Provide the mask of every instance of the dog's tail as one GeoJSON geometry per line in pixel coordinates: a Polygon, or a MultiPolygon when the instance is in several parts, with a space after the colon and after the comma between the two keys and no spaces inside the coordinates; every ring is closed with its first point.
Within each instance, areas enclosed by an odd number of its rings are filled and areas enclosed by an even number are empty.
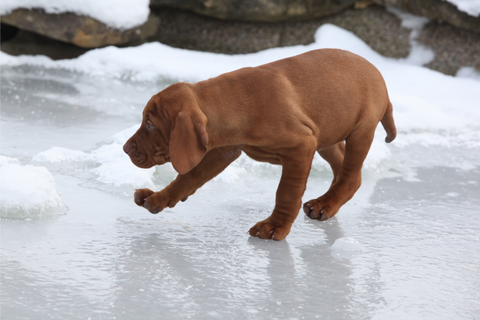
{"type": "Polygon", "coordinates": [[[389,100],[388,105],[386,111],[382,119],[381,118],[381,122],[387,134],[385,141],[388,143],[392,142],[396,137],[397,132],[393,117],[393,108],[391,103],[389,100]]]}

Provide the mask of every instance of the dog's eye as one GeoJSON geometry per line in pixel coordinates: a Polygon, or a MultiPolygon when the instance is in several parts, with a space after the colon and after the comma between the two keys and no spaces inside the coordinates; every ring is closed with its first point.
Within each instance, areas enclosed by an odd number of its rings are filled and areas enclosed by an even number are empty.
{"type": "Polygon", "coordinates": [[[146,126],[148,131],[150,131],[155,129],[155,127],[152,123],[148,122],[147,122],[146,126]]]}

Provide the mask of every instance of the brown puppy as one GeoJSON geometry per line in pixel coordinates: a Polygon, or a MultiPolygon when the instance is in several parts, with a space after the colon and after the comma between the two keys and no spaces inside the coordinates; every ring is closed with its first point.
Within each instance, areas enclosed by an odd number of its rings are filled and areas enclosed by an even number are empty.
{"type": "Polygon", "coordinates": [[[134,197],[136,204],[144,207],[153,213],[158,213],[166,207],[174,207],[178,201],[185,200],[205,183],[220,173],[243,152],[255,160],[283,165],[282,174],[276,195],[276,204],[271,216],[252,227],[249,232],[251,236],[267,239],[282,240],[287,236],[302,204],[301,199],[304,193],[313,157],[316,150],[330,165],[335,176],[330,188],[323,196],[305,203],[303,207],[306,214],[312,219],[325,220],[334,216],[342,205],[351,199],[361,184],[361,169],[372,142],[377,124],[380,120],[387,133],[386,142],[390,142],[397,136],[392,110],[384,80],[378,70],[366,60],[350,52],[332,49],[320,49],[253,68],[245,68],[194,84],[176,83],[153,96],[144,109],[141,127],[124,145],[124,150],[138,167],[145,168],[163,164],[170,161],[178,174],[177,178],[163,190],[156,192],[146,189],[136,190],[134,197]]]}

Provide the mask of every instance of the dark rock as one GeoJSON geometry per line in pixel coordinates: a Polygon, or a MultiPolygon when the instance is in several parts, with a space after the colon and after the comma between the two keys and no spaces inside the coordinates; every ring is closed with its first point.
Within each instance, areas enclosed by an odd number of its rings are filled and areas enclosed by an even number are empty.
{"type": "Polygon", "coordinates": [[[444,21],[456,27],[477,32],[480,33],[480,17],[474,17],[464,12],[458,10],[454,4],[443,0],[374,0],[372,1],[380,5],[393,7],[410,13],[416,15],[425,17],[432,20],[439,20],[444,21]]]}
{"type": "Polygon", "coordinates": [[[19,29],[13,26],[1,23],[0,25],[0,29],[1,33],[0,41],[3,42],[7,41],[15,37],[18,33],[19,29]]]}
{"type": "Polygon", "coordinates": [[[324,23],[331,23],[351,32],[364,41],[373,49],[384,56],[395,58],[402,58],[408,56],[411,49],[410,42],[410,36],[411,30],[405,28],[401,26],[401,20],[396,16],[388,12],[383,8],[378,6],[371,6],[363,10],[355,10],[353,9],[347,10],[341,14],[323,19],[324,23]]]}
{"type": "Polygon", "coordinates": [[[334,14],[340,12],[354,4],[356,0],[151,0],[151,6],[177,8],[175,9],[189,10],[207,16],[222,19],[245,21],[250,21],[273,22],[299,20],[304,20],[321,17],[334,14]]]}
{"type": "MultiPolygon", "coordinates": [[[[159,16],[161,21],[158,32],[150,40],[159,41],[168,45],[181,48],[221,53],[233,54],[254,52],[270,48],[312,43],[314,39],[314,32],[323,24],[330,23],[350,31],[360,38],[376,51],[385,56],[395,58],[406,58],[411,50],[410,37],[412,30],[402,27],[400,19],[379,6],[371,6],[364,10],[348,9],[337,15],[308,21],[271,23],[230,21],[210,18],[181,10],[167,9],[157,9],[153,12],[159,16]]],[[[476,32],[456,28],[445,23],[435,22],[430,22],[420,33],[416,41],[434,51],[435,59],[426,67],[451,75],[455,74],[460,67],[467,66],[472,66],[480,71],[480,38],[476,32]]]]}
{"type": "Polygon", "coordinates": [[[41,10],[16,9],[11,14],[1,17],[1,22],[21,29],[34,32],[47,37],[61,41],[74,44],[77,46],[85,48],[94,48],[112,45],[124,45],[130,43],[141,42],[155,32],[158,24],[158,18],[151,16],[147,22],[140,27],[126,30],[111,29],[104,24],[87,16],[77,15],[73,13],[53,14],[48,14],[41,10]]]}
{"type": "Polygon", "coordinates": [[[459,68],[464,66],[473,67],[480,71],[480,35],[475,32],[459,29],[445,23],[433,21],[426,25],[416,40],[419,43],[432,49],[435,53],[435,59],[425,66],[427,67],[450,75],[455,75],[459,68]]]}
{"type": "Polygon", "coordinates": [[[54,60],[75,58],[88,51],[88,49],[79,47],[69,43],[63,42],[50,38],[31,32],[23,30],[19,30],[18,34],[12,39],[1,43],[1,50],[6,53],[16,56],[21,55],[44,55],[54,60]]]}
{"type": "Polygon", "coordinates": [[[157,34],[149,40],[163,42],[171,46],[188,49],[233,54],[254,52],[270,48],[312,43],[314,39],[314,33],[322,24],[331,23],[352,32],[362,39],[375,50],[385,56],[397,58],[406,57],[410,50],[409,36],[411,31],[401,27],[401,21],[394,15],[377,6],[373,6],[363,10],[348,9],[340,14],[329,17],[299,22],[283,22],[275,23],[230,21],[210,18],[186,11],[171,9],[153,9],[154,13],[160,17],[160,24],[157,34]]]}

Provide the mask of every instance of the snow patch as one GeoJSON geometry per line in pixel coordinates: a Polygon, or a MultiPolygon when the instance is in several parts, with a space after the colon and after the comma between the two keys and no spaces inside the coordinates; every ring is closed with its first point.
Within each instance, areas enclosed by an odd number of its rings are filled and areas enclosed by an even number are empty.
{"type": "Polygon", "coordinates": [[[153,178],[154,180],[155,167],[147,169],[138,168],[133,164],[128,156],[124,153],[123,148],[124,143],[134,134],[139,127],[139,125],[134,125],[116,134],[106,141],[108,142],[91,153],[95,160],[100,166],[92,170],[97,176],[99,181],[103,183],[111,184],[117,187],[124,184],[129,184],[135,187],[153,187],[154,185],[153,178]]]}
{"type": "Polygon", "coordinates": [[[94,157],[91,155],[80,151],[74,150],[58,147],[53,147],[49,149],[36,155],[32,159],[32,161],[37,162],[49,162],[53,163],[66,162],[82,162],[93,161],[94,157]]]}
{"type": "Polygon", "coordinates": [[[387,11],[397,16],[401,21],[401,26],[405,28],[416,30],[421,30],[424,26],[430,20],[424,17],[414,15],[392,7],[387,7],[387,11]]]}
{"type": "Polygon", "coordinates": [[[115,143],[104,145],[97,149],[92,151],[92,155],[100,165],[91,171],[97,175],[97,180],[103,183],[111,184],[117,187],[124,184],[129,184],[135,187],[142,187],[153,186],[153,175],[155,172],[155,167],[147,169],[142,169],[137,167],[132,163],[127,155],[123,151],[123,144],[115,143]]]}
{"type": "Polygon", "coordinates": [[[20,163],[18,159],[13,158],[1,155],[0,156],[0,167],[2,167],[6,165],[13,164],[18,164],[20,163]]]}
{"type": "Polygon", "coordinates": [[[445,0],[455,5],[459,10],[464,12],[472,16],[476,17],[480,16],[480,0],[445,0]]]}
{"type": "Polygon", "coordinates": [[[124,0],[120,1],[110,0],[104,0],[100,1],[94,0],[70,1],[58,0],[2,0],[0,11],[0,15],[6,15],[17,9],[43,9],[46,13],[53,14],[57,14],[70,12],[79,15],[85,15],[104,23],[108,26],[118,29],[129,29],[140,25],[147,21],[149,13],[149,0],[124,0]]]}
{"type": "Polygon", "coordinates": [[[456,77],[464,78],[468,78],[480,81],[480,71],[476,69],[473,67],[463,67],[459,69],[456,74],[456,77]]]}
{"type": "Polygon", "coordinates": [[[44,167],[38,167],[30,165],[23,166],[18,163],[18,160],[0,155],[0,218],[14,218],[18,219],[33,218],[64,214],[67,210],[67,208],[56,190],[53,175],[44,167]]]}
{"type": "Polygon", "coordinates": [[[419,44],[416,40],[424,26],[430,21],[427,18],[410,14],[410,13],[405,12],[398,9],[389,7],[387,11],[397,16],[401,21],[401,26],[408,29],[412,30],[409,37],[410,39],[411,50],[407,58],[401,59],[399,60],[402,62],[413,65],[422,66],[427,64],[434,60],[435,54],[433,50],[423,45],[419,44]]]}
{"type": "Polygon", "coordinates": [[[154,187],[153,176],[156,170],[155,168],[145,169],[139,168],[132,164],[129,158],[123,151],[123,145],[130,136],[134,133],[139,126],[135,125],[120,132],[108,139],[104,144],[88,153],[76,150],[72,150],[58,147],[53,147],[34,156],[31,161],[43,163],[52,163],[57,165],[66,164],[74,164],[86,166],[90,172],[94,173],[98,181],[103,183],[110,184],[116,187],[123,185],[131,185],[134,187],[154,187]]]}

